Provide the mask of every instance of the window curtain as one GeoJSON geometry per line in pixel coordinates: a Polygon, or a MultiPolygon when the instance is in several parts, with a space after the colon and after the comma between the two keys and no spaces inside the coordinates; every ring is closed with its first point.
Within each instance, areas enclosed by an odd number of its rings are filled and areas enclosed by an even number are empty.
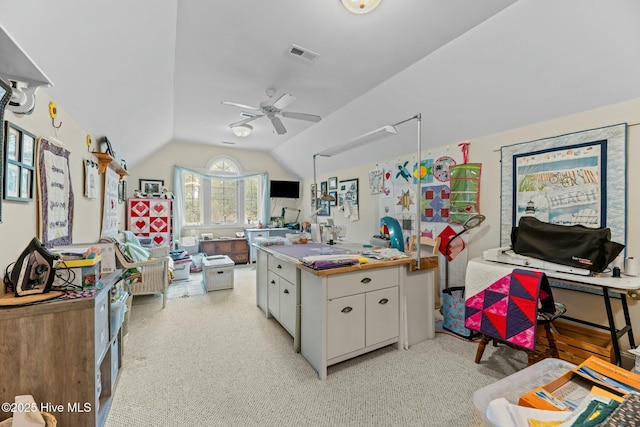
{"type": "Polygon", "coordinates": [[[237,181],[253,177],[258,177],[258,216],[264,225],[269,222],[269,210],[268,203],[269,199],[268,188],[268,177],[266,172],[252,173],[244,173],[237,175],[216,174],[203,169],[191,168],[175,165],[174,168],[174,206],[173,219],[174,240],[180,239],[184,220],[185,196],[183,192],[186,174],[194,174],[204,178],[211,179],[237,181]]]}

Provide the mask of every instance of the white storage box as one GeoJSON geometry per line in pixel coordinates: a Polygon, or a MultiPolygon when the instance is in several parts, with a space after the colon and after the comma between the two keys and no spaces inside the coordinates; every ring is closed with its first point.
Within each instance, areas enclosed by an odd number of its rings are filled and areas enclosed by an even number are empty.
{"type": "Polygon", "coordinates": [[[223,289],[232,289],[234,285],[234,267],[235,263],[227,255],[217,255],[206,257],[203,261],[203,281],[208,292],[223,289]]]}
{"type": "Polygon", "coordinates": [[[474,418],[477,420],[481,419],[484,426],[492,426],[491,422],[486,418],[486,411],[491,401],[498,398],[504,398],[511,403],[518,404],[519,397],[537,387],[544,385],[550,382],[564,374],[568,371],[573,369],[576,365],[559,359],[551,358],[546,358],[511,375],[478,390],[473,395],[473,400],[475,408],[474,418]]]}
{"type": "Polygon", "coordinates": [[[176,260],[173,261],[174,265],[174,270],[173,272],[174,276],[174,280],[185,280],[189,278],[190,266],[192,261],[190,257],[186,259],[176,260]]]}

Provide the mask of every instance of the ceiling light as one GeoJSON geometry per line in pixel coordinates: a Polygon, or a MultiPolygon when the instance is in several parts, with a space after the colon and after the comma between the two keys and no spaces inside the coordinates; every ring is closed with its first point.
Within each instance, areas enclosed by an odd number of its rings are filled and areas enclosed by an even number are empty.
{"type": "Polygon", "coordinates": [[[370,12],[378,6],[382,0],[342,0],[343,5],[347,8],[350,12],[358,14],[364,14],[370,12]]]}
{"type": "Polygon", "coordinates": [[[245,124],[241,125],[233,126],[231,128],[234,134],[239,137],[243,138],[249,135],[251,132],[253,128],[252,126],[245,124]]]}

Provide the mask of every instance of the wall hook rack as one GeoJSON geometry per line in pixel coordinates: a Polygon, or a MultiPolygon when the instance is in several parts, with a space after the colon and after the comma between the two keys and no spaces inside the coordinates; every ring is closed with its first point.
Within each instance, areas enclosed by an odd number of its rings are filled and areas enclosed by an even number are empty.
{"type": "Polygon", "coordinates": [[[60,122],[56,127],[55,123],[55,119],[57,115],[57,104],[53,101],[49,103],[49,113],[52,120],[52,126],[57,129],[58,129],[62,126],[62,122],[60,122]]]}

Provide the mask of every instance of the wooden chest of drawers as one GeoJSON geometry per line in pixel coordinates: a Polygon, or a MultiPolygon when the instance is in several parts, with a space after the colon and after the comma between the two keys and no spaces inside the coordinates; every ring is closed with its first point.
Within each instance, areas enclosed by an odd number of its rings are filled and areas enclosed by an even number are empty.
{"type": "Polygon", "coordinates": [[[247,263],[249,259],[249,254],[247,240],[243,238],[229,238],[227,239],[200,240],[200,250],[208,255],[226,255],[233,260],[235,264],[240,264],[247,263]]]}

